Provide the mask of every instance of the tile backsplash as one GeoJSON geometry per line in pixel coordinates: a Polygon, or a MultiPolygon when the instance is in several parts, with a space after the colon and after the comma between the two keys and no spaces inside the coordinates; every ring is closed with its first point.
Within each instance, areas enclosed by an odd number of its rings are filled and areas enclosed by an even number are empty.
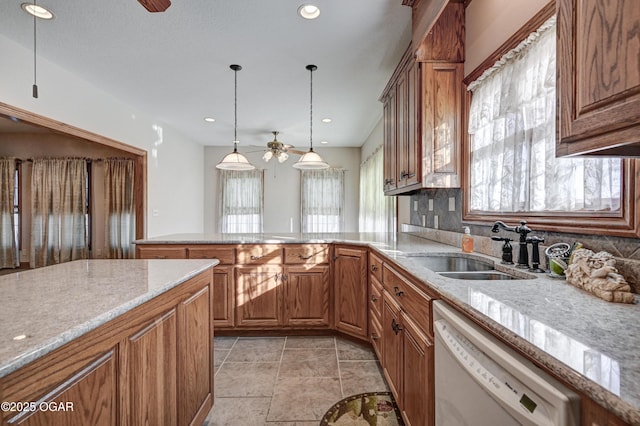
{"type": "MultiPolygon", "coordinates": [[[[462,191],[458,189],[424,189],[410,196],[410,224],[404,226],[402,231],[417,234],[426,238],[437,240],[448,244],[460,246],[463,226],[469,226],[474,237],[474,251],[497,257],[501,257],[501,243],[489,239],[494,235],[491,231],[491,225],[464,224],[462,220],[462,191]]],[[[534,234],[545,239],[544,247],[541,245],[541,261],[545,261],[543,251],[547,246],[560,242],[572,243],[577,240],[582,243],[584,247],[596,251],[606,251],[616,256],[618,270],[637,291],[640,286],[640,239],[607,236],[537,231],[534,234]]],[[[512,236],[516,241],[512,242],[515,262],[518,253],[517,234],[512,236]]]]}

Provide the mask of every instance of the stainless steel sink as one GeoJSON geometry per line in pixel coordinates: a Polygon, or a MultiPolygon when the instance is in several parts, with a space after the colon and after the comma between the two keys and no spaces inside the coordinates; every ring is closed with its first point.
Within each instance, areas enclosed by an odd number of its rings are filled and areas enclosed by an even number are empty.
{"type": "Polygon", "coordinates": [[[458,279],[463,280],[503,280],[524,279],[507,274],[497,271],[472,271],[470,272],[440,272],[439,275],[450,278],[458,279]]]}
{"type": "Polygon", "coordinates": [[[465,257],[453,255],[432,255],[430,256],[420,256],[419,262],[425,267],[435,272],[458,272],[481,271],[488,271],[495,270],[492,263],[465,257]]]}

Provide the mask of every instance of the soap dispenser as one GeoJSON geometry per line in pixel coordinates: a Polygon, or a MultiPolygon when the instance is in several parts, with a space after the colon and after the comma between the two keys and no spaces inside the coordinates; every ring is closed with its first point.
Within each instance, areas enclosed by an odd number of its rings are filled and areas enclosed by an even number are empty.
{"type": "Polygon", "coordinates": [[[473,238],[470,234],[470,228],[467,226],[464,227],[464,233],[462,237],[462,245],[461,243],[463,253],[472,253],[473,251],[474,242],[473,238]]]}

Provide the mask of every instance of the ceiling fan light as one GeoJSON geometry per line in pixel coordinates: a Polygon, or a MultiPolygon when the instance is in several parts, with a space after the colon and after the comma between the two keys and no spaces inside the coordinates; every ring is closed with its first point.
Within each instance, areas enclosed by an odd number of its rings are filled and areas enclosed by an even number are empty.
{"type": "Polygon", "coordinates": [[[279,163],[281,163],[285,162],[288,158],[289,157],[287,153],[283,152],[281,152],[280,155],[277,156],[279,163]]]}
{"type": "Polygon", "coordinates": [[[297,162],[293,164],[293,167],[299,169],[308,170],[325,169],[330,167],[329,164],[324,161],[320,155],[311,150],[304,154],[297,162]]]}
{"type": "Polygon", "coordinates": [[[273,153],[270,151],[266,151],[262,158],[266,162],[267,162],[273,157],[273,153]]]}
{"type": "Polygon", "coordinates": [[[221,162],[216,165],[216,168],[224,170],[251,170],[255,169],[255,165],[254,167],[243,154],[234,151],[223,158],[221,162]]]}

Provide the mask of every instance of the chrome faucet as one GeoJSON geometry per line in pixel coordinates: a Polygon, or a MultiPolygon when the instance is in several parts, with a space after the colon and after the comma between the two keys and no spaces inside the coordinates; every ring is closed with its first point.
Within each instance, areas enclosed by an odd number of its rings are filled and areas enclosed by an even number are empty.
{"type": "Polygon", "coordinates": [[[529,259],[527,243],[527,236],[532,230],[526,226],[527,221],[521,220],[519,226],[512,227],[507,225],[501,221],[496,221],[492,228],[492,233],[498,233],[501,228],[513,232],[520,234],[519,243],[519,248],[518,261],[516,267],[524,269],[524,268],[529,269],[529,259]]]}

